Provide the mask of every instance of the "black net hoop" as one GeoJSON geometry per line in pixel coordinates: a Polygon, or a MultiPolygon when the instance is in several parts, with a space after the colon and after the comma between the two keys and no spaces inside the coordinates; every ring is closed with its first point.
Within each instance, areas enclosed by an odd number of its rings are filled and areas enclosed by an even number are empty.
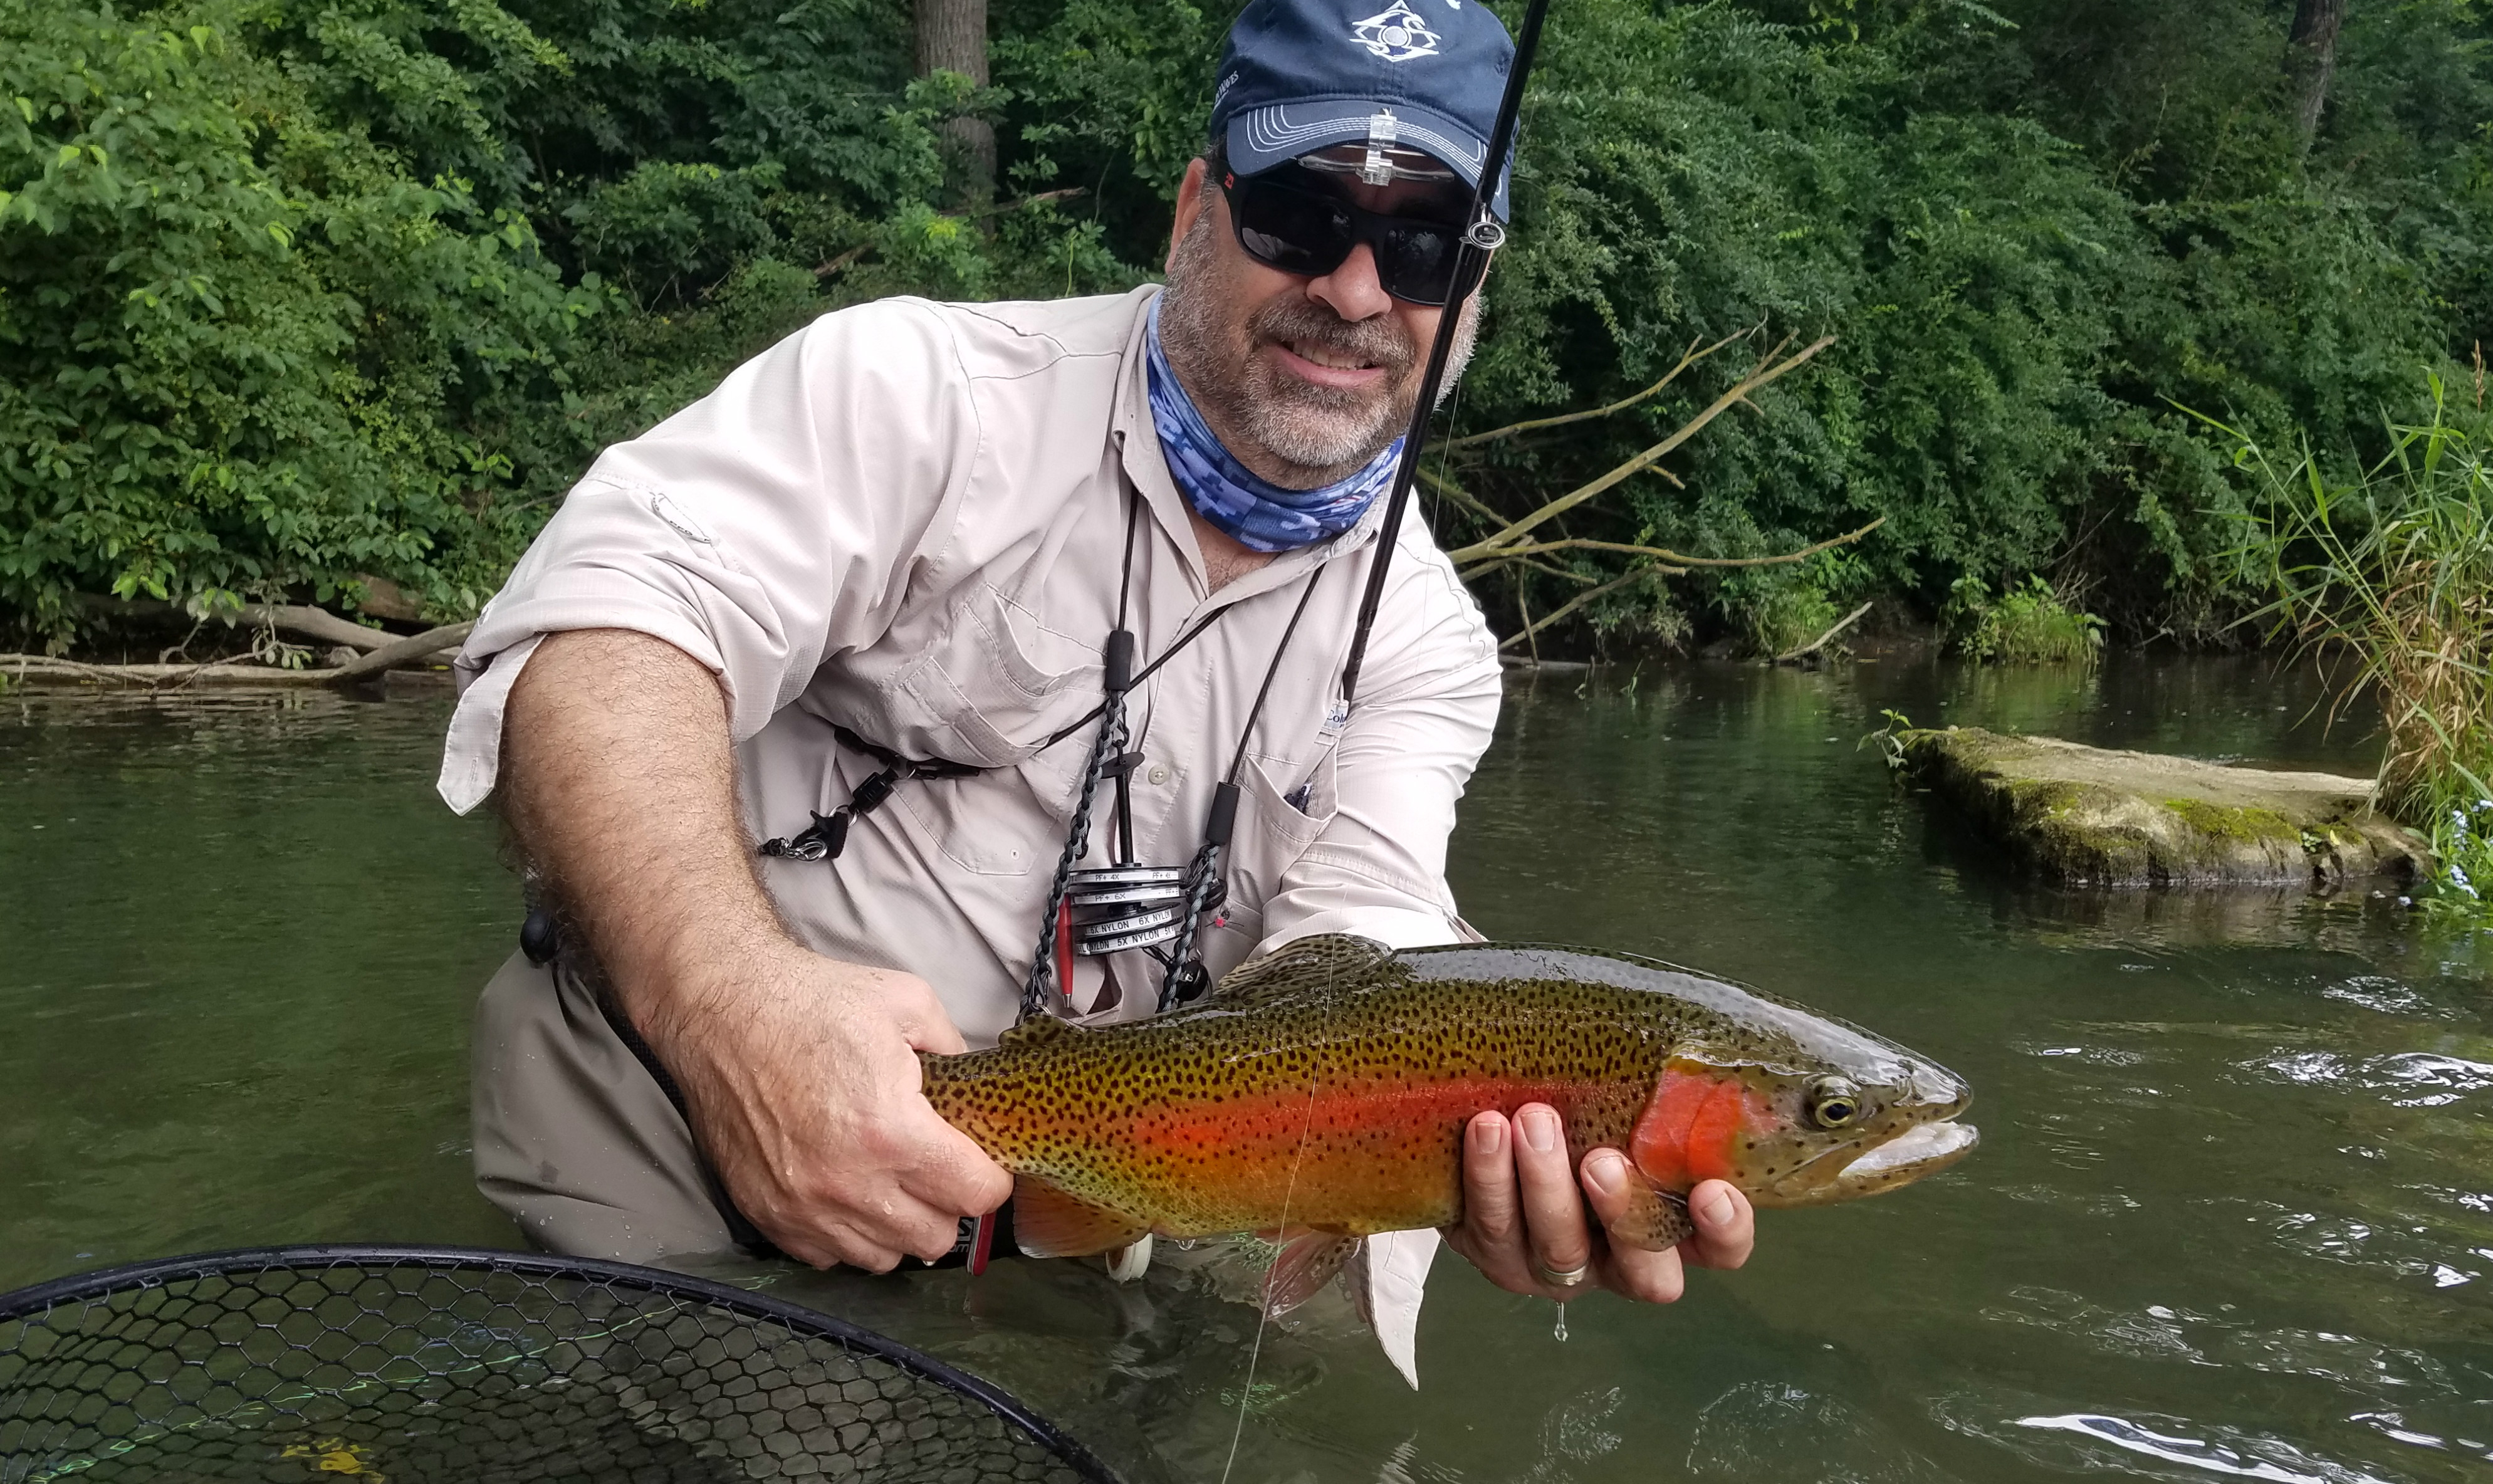
{"type": "Polygon", "coordinates": [[[0,1296],[0,1484],[65,1480],[253,1480],[287,1484],[533,1484],[538,1481],[732,1481],[814,1477],[896,1484],[1116,1484],[1094,1455],[995,1387],[887,1339],[815,1311],[713,1282],[618,1263],[462,1248],[323,1246],[254,1250],[152,1261],[61,1280],[0,1296]]]}

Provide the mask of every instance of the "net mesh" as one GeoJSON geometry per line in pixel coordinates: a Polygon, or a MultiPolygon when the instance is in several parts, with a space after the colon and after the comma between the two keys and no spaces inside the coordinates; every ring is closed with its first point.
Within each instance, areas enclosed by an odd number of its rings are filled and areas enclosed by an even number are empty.
{"type": "Polygon", "coordinates": [[[57,1480],[264,1480],[296,1484],[566,1481],[729,1481],[817,1477],[931,1484],[1114,1482],[1091,1455],[985,1383],[835,1318],[721,1285],[616,1264],[502,1254],[335,1248],[281,1250],[149,1264],[0,1296],[0,1484],[57,1480]]]}

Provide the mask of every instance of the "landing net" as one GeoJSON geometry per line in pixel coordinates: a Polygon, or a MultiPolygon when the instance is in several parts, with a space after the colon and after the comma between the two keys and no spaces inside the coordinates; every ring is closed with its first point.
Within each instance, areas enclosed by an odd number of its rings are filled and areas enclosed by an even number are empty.
{"type": "Polygon", "coordinates": [[[615,1263],[452,1249],[319,1247],[265,1250],[165,1260],[74,1278],[0,1296],[0,1481],[249,1480],[286,1484],[525,1484],[551,1480],[666,1484],[819,1477],[893,1484],[1116,1484],[1099,1461],[999,1390],[893,1342],[820,1313],[715,1283],[615,1263]]]}

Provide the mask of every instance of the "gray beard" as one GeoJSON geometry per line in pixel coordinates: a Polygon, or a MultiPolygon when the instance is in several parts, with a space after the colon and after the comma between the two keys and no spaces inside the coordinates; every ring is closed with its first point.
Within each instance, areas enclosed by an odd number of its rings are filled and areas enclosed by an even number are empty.
{"type": "MultiPolygon", "coordinates": [[[[1159,309],[1162,348],[1198,408],[1234,456],[1283,488],[1311,489],[1337,482],[1367,466],[1408,427],[1420,389],[1414,369],[1425,354],[1391,315],[1352,323],[1306,297],[1282,298],[1258,309],[1241,328],[1227,325],[1221,304],[1221,266],[1212,210],[1202,212],[1173,253],[1159,309]],[[1367,394],[1277,379],[1254,349],[1277,339],[1310,343],[1383,367],[1390,395],[1367,394]]],[[[1437,400],[1440,407],[1457,384],[1475,348],[1481,297],[1475,293],[1461,312],[1437,400]]]]}

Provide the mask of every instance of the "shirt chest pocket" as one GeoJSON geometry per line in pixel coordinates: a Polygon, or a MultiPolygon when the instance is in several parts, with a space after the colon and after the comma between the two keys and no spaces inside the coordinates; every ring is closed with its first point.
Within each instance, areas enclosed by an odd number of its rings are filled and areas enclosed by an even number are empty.
{"type": "Polygon", "coordinates": [[[994,587],[983,582],[948,611],[940,634],[882,688],[884,707],[895,728],[936,749],[930,754],[979,767],[1003,767],[1023,759],[1034,744],[1075,721],[1098,700],[1102,657],[1097,647],[1048,626],[994,587]]]}
{"type": "Polygon", "coordinates": [[[1243,797],[1229,863],[1233,926],[1249,946],[1263,935],[1263,905],[1278,893],[1284,878],[1334,821],[1337,813],[1334,750],[1328,745],[1303,776],[1287,764],[1249,755],[1241,779],[1243,797]]]}
{"type": "Polygon", "coordinates": [[[893,801],[950,863],[975,874],[1018,876],[1054,860],[1063,826],[1057,812],[1073,788],[1088,751],[1080,735],[1035,752],[1036,744],[1076,722],[1098,702],[1101,668],[1099,649],[1047,626],[990,584],[982,584],[950,609],[939,634],[873,693],[868,709],[881,714],[856,729],[905,756],[949,760],[984,770],[971,778],[913,780],[895,792],[893,801]]]}

